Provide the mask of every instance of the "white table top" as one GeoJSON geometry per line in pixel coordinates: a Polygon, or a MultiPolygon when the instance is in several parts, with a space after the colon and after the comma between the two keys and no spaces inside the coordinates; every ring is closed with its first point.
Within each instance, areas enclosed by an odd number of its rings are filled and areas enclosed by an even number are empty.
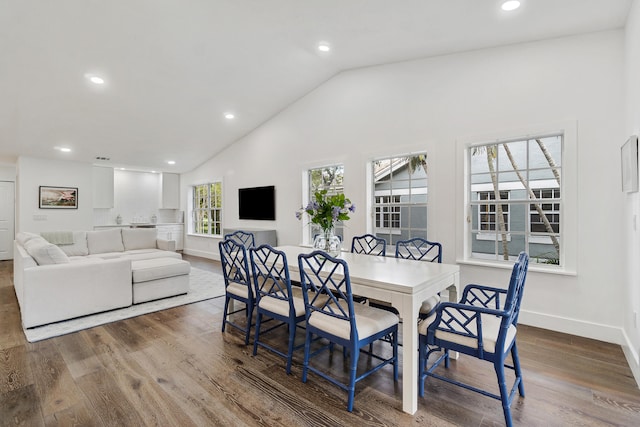
{"type": "MultiPolygon", "coordinates": [[[[414,260],[398,259],[394,257],[375,256],[345,252],[341,252],[338,258],[345,260],[348,265],[351,280],[360,284],[382,289],[391,290],[397,292],[411,294],[417,293],[425,289],[429,284],[446,278],[459,271],[458,265],[423,262],[418,262],[414,260]]],[[[291,270],[297,271],[297,260],[300,253],[312,253],[314,248],[295,246],[280,246],[275,249],[285,252],[291,270]]]]}

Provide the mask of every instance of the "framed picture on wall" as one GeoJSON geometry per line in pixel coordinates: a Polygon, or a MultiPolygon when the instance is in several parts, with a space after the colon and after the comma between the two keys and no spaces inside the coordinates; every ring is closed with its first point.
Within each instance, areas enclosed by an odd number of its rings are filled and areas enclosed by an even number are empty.
{"type": "Polygon", "coordinates": [[[39,188],[39,209],[78,209],[78,188],[70,187],[63,187],[41,186],[39,188]]]}
{"type": "Polygon", "coordinates": [[[622,190],[625,192],[638,192],[638,136],[632,135],[621,148],[622,185],[622,190]]]}

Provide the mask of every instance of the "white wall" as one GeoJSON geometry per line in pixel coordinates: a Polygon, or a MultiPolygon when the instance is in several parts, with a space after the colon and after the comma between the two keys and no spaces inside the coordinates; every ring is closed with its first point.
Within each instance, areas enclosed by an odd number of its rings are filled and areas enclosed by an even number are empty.
{"type": "MultiPolygon", "coordinates": [[[[359,208],[345,230],[345,241],[366,231],[366,163],[375,157],[427,150],[429,163],[429,237],[444,244],[444,262],[455,262],[459,254],[455,254],[456,242],[463,237],[455,220],[458,171],[456,141],[469,140],[474,135],[508,134],[513,130],[572,120],[578,128],[578,216],[564,221],[577,221],[579,238],[578,273],[574,277],[530,272],[520,320],[526,323],[614,342],[622,342],[623,305],[623,281],[622,228],[616,214],[622,206],[619,148],[623,139],[623,31],[614,31],[470,52],[354,70],[336,76],[197,169],[182,176],[182,194],[187,194],[190,185],[220,178],[224,181],[225,227],[277,228],[279,244],[298,244],[302,239],[300,223],[293,214],[301,206],[301,175],[307,168],[342,162],[345,166],[345,193],[359,208]],[[277,221],[263,223],[237,220],[237,191],[239,187],[275,184],[277,193],[277,221]]],[[[508,270],[462,265],[462,284],[472,281],[507,286],[508,270]]],[[[187,236],[185,252],[215,257],[217,240],[187,236]]]]}
{"type": "MultiPolygon", "coordinates": [[[[624,320],[624,328],[626,339],[625,353],[634,373],[636,379],[640,384],[640,329],[640,261],[640,209],[640,193],[632,193],[625,196],[625,207],[622,220],[626,242],[621,248],[625,249],[622,255],[625,264],[624,291],[625,298],[623,307],[624,320]]],[[[625,136],[640,134],[640,2],[636,0],[633,4],[628,17],[625,34],[625,75],[626,111],[625,136]]]]}
{"type": "Polygon", "coordinates": [[[15,181],[16,177],[16,167],[13,165],[4,165],[0,164],[0,181],[15,181]]]}
{"type": "Polygon", "coordinates": [[[91,230],[93,225],[92,192],[92,164],[86,163],[43,159],[28,157],[19,157],[17,164],[16,200],[17,206],[16,232],[24,231],[33,232],[64,230],[91,230]],[[78,188],[78,209],[39,209],[39,186],[65,186],[78,188]],[[44,218],[38,221],[38,217],[44,218]]]}

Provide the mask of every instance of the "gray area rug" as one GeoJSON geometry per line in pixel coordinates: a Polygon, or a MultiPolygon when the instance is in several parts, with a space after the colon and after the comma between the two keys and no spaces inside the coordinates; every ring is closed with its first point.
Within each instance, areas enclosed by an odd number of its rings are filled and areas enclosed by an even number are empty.
{"type": "Polygon", "coordinates": [[[144,303],[124,308],[82,317],[24,330],[28,342],[34,342],[90,328],[112,322],[174,307],[205,300],[224,295],[225,291],[223,275],[192,267],[190,275],[190,288],[187,294],[144,303]]]}

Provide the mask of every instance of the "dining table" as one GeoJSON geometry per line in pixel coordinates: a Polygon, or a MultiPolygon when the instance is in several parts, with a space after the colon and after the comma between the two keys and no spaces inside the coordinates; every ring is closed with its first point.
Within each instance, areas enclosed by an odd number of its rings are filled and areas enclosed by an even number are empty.
{"type": "MultiPolygon", "coordinates": [[[[347,262],[353,294],[390,303],[398,312],[401,319],[402,355],[402,408],[405,413],[414,414],[418,406],[418,326],[419,310],[424,300],[448,289],[448,301],[458,301],[459,283],[459,266],[454,264],[436,263],[383,256],[376,256],[342,251],[337,257],[347,262]]],[[[275,248],[286,253],[288,267],[293,280],[299,279],[298,255],[314,252],[313,248],[305,246],[280,246],[275,248]]]]}

